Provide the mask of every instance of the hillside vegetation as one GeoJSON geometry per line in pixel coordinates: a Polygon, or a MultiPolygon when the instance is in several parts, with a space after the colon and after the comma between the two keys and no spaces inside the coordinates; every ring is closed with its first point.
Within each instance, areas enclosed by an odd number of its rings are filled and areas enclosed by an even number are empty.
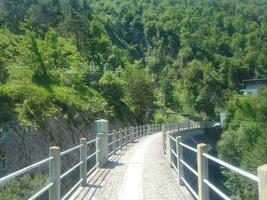
{"type": "MultiPolygon", "coordinates": [[[[138,0],[0,0],[0,124],[16,119],[28,126],[36,124],[41,126],[46,119],[52,117],[64,117],[74,124],[76,118],[81,115],[86,120],[91,120],[98,116],[104,116],[110,118],[130,118],[139,123],[155,120],[160,123],[166,120],[165,112],[178,113],[203,119],[218,119],[218,112],[226,109],[229,117],[221,140],[218,146],[220,156],[225,159],[254,173],[258,165],[267,163],[265,142],[267,113],[266,102],[266,92],[262,91],[259,95],[254,97],[240,96],[240,89],[243,88],[242,79],[267,77],[267,4],[265,0],[138,0]]],[[[236,193],[233,199],[256,199],[255,187],[251,193],[251,185],[237,179],[231,174],[226,174],[226,185],[230,192],[236,193]],[[236,192],[241,182],[248,192],[236,192]]]]}

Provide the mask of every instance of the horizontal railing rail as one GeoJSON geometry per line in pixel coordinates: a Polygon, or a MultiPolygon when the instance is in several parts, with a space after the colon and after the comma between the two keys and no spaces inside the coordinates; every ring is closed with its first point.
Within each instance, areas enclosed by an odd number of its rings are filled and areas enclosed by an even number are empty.
{"type": "Polygon", "coordinates": [[[1,186],[7,182],[15,178],[32,170],[33,169],[34,169],[49,162],[49,161],[53,159],[53,157],[49,157],[45,159],[31,165],[15,172],[8,175],[4,177],[0,178],[0,186],[1,186]]]}
{"type": "Polygon", "coordinates": [[[68,199],[75,191],[79,186],[84,186],[87,184],[87,180],[88,176],[94,172],[99,167],[104,164],[104,160],[102,160],[103,155],[105,152],[105,148],[107,148],[107,157],[114,155],[117,151],[135,140],[139,139],[147,135],[162,131],[162,124],[155,124],[145,125],[133,127],[125,127],[124,129],[120,129],[116,131],[109,132],[105,127],[108,127],[101,124],[101,128],[96,132],[101,133],[106,132],[106,139],[107,143],[103,147],[104,141],[101,135],[89,141],[85,138],[80,138],[80,144],[66,150],[62,151],[57,147],[51,147],[49,150],[49,157],[22,169],[12,173],[4,177],[0,178],[0,187],[6,184],[17,177],[26,173],[30,173],[30,171],[45,164],[49,164],[49,179],[48,184],[43,187],[31,197],[27,200],[35,200],[49,190],[49,200],[64,200],[68,199]],[[65,178],[79,168],[80,170],[80,177],[78,181],[74,184],[70,190],[68,190],[61,198],[61,188],[60,184],[61,180],[65,178]],[[75,164],[61,173],[61,158],[75,151],[79,151],[80,157],[79,162],[75,164]],[[95,164],[88,171],[87,165],[87,161],[94,158],[95,164]],[[88,155],[88,146],[93,145],[95,150],[88,155]]]}
{"type": "Polygon", "coordinates": [[[206,153],[203,153],[203,156],[226,168],[235,172],[256,182],[258,182],[258,177],[252,174],[247,172],[232,165],[221,160],[210,155],[206,153]]]}
{"type": "Polygon", "coordinates": [[[163,145],[164,151],[170,163],[170,167],[172,167],[176,172],[178,176],[180,184],[186,186],[191,193],[196,199],[205,200],[209,200],[209,188],[213,191],[223,199],[226,200],[230,200],[230,197],[221,190],[211,182],[209,180],[208,161],[213,162],[226,169],[230,170],[239,175],[255,182],[258,183],[259,193],[259,200],[266,200],[267,194],[267,165],[258,168],[258,176],[241,169],[215,157],[208,154],[207,152],[208,146],[204,144],[198,144],[196,148],[182,142],[182,135],[188,133],[183,131],[196,129],[201,128],[206,128],[213,127],[219,124],[215,122],[207,122],[203,123],[197,122],[191,122],[186,124],[187,123],[172,125],[168,125],[168,128],[163,129],[163,145]],[[184,150],[188,150],[197,156],[196,157],[197,169],[195,169],[187,162],[185,160],[184,150]],[[197,179],[197,190],[187,182],[186,178],[184,174],[184,169],[188,169],[197,179]],[[174,134],[178,134],[178,137],[174,137],[174,134]]]}

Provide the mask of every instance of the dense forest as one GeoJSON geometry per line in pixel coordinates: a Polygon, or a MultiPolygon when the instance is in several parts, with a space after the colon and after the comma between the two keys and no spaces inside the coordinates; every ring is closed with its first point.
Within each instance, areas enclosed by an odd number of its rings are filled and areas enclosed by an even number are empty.
{"type": "MultiPolygon", "coordinates": [[[[256,96],[242,96],[239,90],[243,88],[242,79],[267,77],[267,0],[261,0],[145,0],[0,0],[0,123],[5,123],[16,118],[26,126],[37,125],[41,127],[46,118],[61,116],[75,123],[78,115],[82,115],[83,119],[92,120],[96,116],[106,116],[110,118],[132,118],[139,124],[151,121],[162,122],[166,120],[166,111],[202,119],[218,120],[218,112],[226,109],[228,117],[222,138],[218,145],[219,157],[236,165],[255,173],[256,167],[267,162],[267,124],[267,94],[263,91],[256,96]]],[[[252,183],[237,179],[235,175],[225,172],[225,184],[234,199],[256,199],[256,189],[252,183]]]]}

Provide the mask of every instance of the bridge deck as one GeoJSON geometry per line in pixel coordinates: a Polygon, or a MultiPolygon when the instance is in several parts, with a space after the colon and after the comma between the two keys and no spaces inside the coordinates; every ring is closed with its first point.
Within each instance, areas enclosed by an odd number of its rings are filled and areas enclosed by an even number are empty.
{"type": "Polygon", "coordinates": [[[79,188],[70,199],[73,200],[80,200],[84,199],[89,200],[148,200],[175,200],[179,199],[184,200],[194,200],[185,188],[178,185],[177,177],[167,163],[163,154],[162,145],[161,134],[159,133],[154,135],[148,136],[135,143],[130,144],[111,158],[104,168],[98,170],[88,178],[88,186],[79,188]]]}

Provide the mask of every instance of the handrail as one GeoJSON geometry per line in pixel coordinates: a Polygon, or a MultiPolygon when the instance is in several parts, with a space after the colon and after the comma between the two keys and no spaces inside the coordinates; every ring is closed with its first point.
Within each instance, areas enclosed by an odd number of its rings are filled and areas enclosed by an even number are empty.
{"type": "Polygon", "coordinates": [[[203,153],[203,156],[223,166],[233,171],[250,179],[254,181],[258,182],[258,177],[241,169],[238,168],[230,164],[216,158],[206,153],[203,153]]]}
{"type": "MultiPolygon", "coordinates": [[[[208,160],[210,160],[229,170],[231,170],[236,173],[242,176],[258,183],[259,185],[259,198],[260,200],[264,197],[266,197],[265,187],[265,183],[267,176],[265,172],[266,166],[262,166],[262,175],[258,171],[258,176],[238,168],[217,158],[212,156],[207,153],[202,153],[207,151],[207,145],[203,144],[198,145],[197,149],[182,142],[180,142],[180,139],[176,138],[171,135],[174,131],[176,127],[170,124],[165,130],[166,136],[162,138],[164,143],[163,147],[168,149],[168,151],[164,150],[164,152],[168,152],[170,153],[166,153],[169,159],[170,164],[176,172],[179,177],[180,183],[183,182],[188,189],[196,199],[205,199],[209,194],[206,189],[202,189],[208,187],[224,200],[230,200],[230,198],[222,191],[214,185],[208,179],[208,172],[206,171],[208,166],[208,160]],[[187,149],[193,152],[197,153],[198,169],[196,170],[189,164],[184,160],[183,148],[187,149]],[[198,190],[199,194],[195,191],[185,179],[184,175],[184,171],[183,167],[187,168],[190,171],[197,176],[198,180],[198,190]],[[173,160],[175,156],[177,159],[177,164],[173,160]],[[173,148],[171,141],[175,141],[174,146],[173,148]],[[166,144],[167,141],[170,144],[166,144]]],[[[217,123],[207,123],[203,124],[199,123],[194,123],[192,124],[186,124],[178,126],[178,131],[180,135],[181,134],[179,131],[188,130],[192,130],[196,128],[204,128],[216,126],[217,123]]]]}
{"type": "Polygon", "coordinates": [[[60,157],[61,156],[65,155],[73,151],[80,149],[83,145],[81,144],[79,145],[78,145],[69,149],[66,150],[60,153],[60,157]]]}
{"type": "Polygon", "coordinates": [[[171,162],[171,163],[177,174],[179,174],[179,172],[177,168],[173,162],[171,162]]]}
{"type": "Polygon", "coordinates": [[[95,166],[94,165],[90,171],[89,169],[89,173],[88,171],[87,175],[90,175],[96,168],[97,167],[101,164],[100,163],[99,161],[95,166]]]}
{"type": "Polygon", "coordinates": [[[98,137],[92,140],[87,142],[87,146],[88,145],[97,141],[99,138],[98,137]]]}
{"type": "Polygon", "coordinates": [[[60,178],[61,179],[62,179],[66,176],[72,172],[84,162],[82,161],[72,167],[61,175],[60,178]]]}
{"type": "Polygon", "coordinates": [[[171,136],[171,138],[170,136],[171,140],[174,140],[172,141],[176,142],[176,138],[175,138],[171,136]]]}
{"type": "Polygon", "coordinates": [[[184,147],[192,151],[197,153],[197,149],[194,148],[181,142],[179,144],[184,147]]]}
{"type": "Polygon", "coordinates": [[[207,180],[205,179],[202,181],[205,183],[213,190],[221,197],[225,200],[232,200],[227,196],[220,190],[215,186],[207,180]]]}
{"type": "Polygon", "coordinates": [[[177,157],[177,154],[172,148],[171,151],[174,155],[175,156],[177,157]]]}
{"type": "Polygon", "coordinates": [[[50,189],[53,185],[53,183],[51,183],[47,185],[46,186],[36,193],[31,197],[27,200],[34,200],[41,196],[41,195],[50,189]]]}
{"type": "Polygon", "coordinates": [[[181,159],[180,158],[181,163],[191,171],[191,172],[197,176],[198,176],[198,172],[194,170],[191,166],[181,159]]]}
{"type": "MultiPolygon", "coordinates": [[[[86,142],[86,139],[82,139],[80,144],[64,151],[60,152],[60,148],[51,148],[50,150],[51,156],[45,159],[31,165],[8,175],[4,177],[0,178],[0,186],[4,184],[10,180],[15,178],[18,176],[23,174],[44,164],[49,163],[55,167],[49,168],[49,170],[57,170],[52,172],[56,174],[52,176],[54,176],[61,180],[71,173],[80,166],[81,173],[80,174],[80,180],[60,199],[64,200],[69,198],[69,197],[80,184],[84,184],[85,179],[85,175],[90,175],[98,166],[103,165],[97,159],[98,158],[97,153],[103,151],[97,148],[99,137],[96,138],[86,142]],[[61,157],[76,150],[80,150],[80,162],[76,164],[69,169],[67,169],[64,173],[60,174],[60,161],[61,157]],[[87,171],[87,163],[86,161],[94,157],[96,155],[96,164],[87,172],[85,174],[85,170],[87,171]],[[96,143],[96,151],[87,157],[87,151],[88,145],[93,144],[91,143],[96,143]]],[[[111,136],[111,142],[107,146],[114,145],[111,147],[112,151],[108,154],[110,155],[116,152],[118,148],[121,148],[129,143],[133,140],[135,140],[147,135],[161,131],[161,125],[151,124],[147,125],[132,127],[126,127],[122,129],[108,133],[107,132],[108,137],[111,136]],[[117,146],[117,142],[120,144],[117,146]]],[[[48,190],[50,191],[51,187],[60,187],[60,183],[53,183],[49,178],[49,183],[27,200],[35,200],[48,190]]],[[[177,172],[177,174],[179,169],[175,168],[177,172]]],[[[174,155],[178,155],[173,151],[174,155]]]]}
{"type": "Polygon", "coordinates": [[[83,180],[84,179],[80,179],[69,191],[65,194],[63,198],[60,199],[63,200],[68,199],[68,198],[80,184],[83,180]]]}
{"type": "Polygon", "coordinates": [[[189,184],[182,176],[181,179],[184,183],[185,185],[194,196],[197,200],[199,199],[199,196],[197,194],[189,184]]]}
{"type": "Polygon", "coordinates": [[[94,156],[99,152],[101,151],[99,150],[97,150],[97,151],[88,156],[87,159],[88,160],[94,156]]]}
{"type": "Polygon", "coordinates": [[[31,170],[40,166],[44,164],[49,162],[49,161],[53,159],[53,157],[48,157],[50,158],[47,158],[31,165],[15,172],[8,175],[2,178],[0,178],[0,186],[7,182],[8,181],[15,178],[16,177],[30,171],[31,170]]]}

